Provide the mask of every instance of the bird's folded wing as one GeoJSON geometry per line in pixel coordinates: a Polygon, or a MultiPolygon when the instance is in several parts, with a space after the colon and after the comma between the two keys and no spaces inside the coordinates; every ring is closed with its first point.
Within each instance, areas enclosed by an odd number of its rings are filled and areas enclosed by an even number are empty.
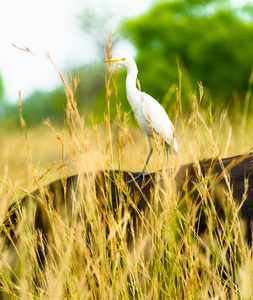
{"type": "Polygon", "coordinates": [[[155,132],[159,134],[163,134],[165,142],[166,141],[169,145],[174,138],[174,128],[171,121],[170,120],[162,106],[153,98],[147,94],[143,93],[142,94],[142,103],[141,105],[142,113],[144,117],[148,123],[150,127],[150,135],[152,135],[152,131],[151,126],[155,132]]]}

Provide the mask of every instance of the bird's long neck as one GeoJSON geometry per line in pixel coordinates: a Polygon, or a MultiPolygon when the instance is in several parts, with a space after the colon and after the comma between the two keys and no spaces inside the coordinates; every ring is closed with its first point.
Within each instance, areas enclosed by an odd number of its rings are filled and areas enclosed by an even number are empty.
{"type": "Polygon", "coordinates": [[[141,93],[140,92],[136,87],[136,83],[138,71],[136,66],[136,68],[128,70],[127,69],[126,87],[127,98],[131,107],[134,112],[138,109],[139,103],[138,99],[141,99],[137,96],[141,93]]]}

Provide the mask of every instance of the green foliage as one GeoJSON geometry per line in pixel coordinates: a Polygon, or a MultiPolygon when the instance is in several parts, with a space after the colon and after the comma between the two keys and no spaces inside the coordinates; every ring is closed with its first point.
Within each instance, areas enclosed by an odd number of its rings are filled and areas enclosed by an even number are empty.
{"type": "MultiPolygon", "coordinates": [[[[34,126],[40,123],[44,120],[48,118],[58,122],[64,120],[64,113],[65,97],[63,88],[58,88],[50,92],[36,91],[29,97],[22,102],[22,106],[23,116],[28,126],[34,126]]],[[[5,105],[5,113],[0,120],[2,124],[3,124],[7,127],[19,126],[20,123],[19,118],[18,107],[17,103],[12,105],[5,105]]]]}
{"type": "Polygon", "coordinates": [[[226,106],[230,103],[232,95],[236,91],[244,100],[252,68],[253,46],[253,22],[248,13],[247,23],[239,18],[241,12],[237,12],[219,5],[203,5],[211,1],[176,1],[157,4],[151,11],[141,17],[127,22],[123,25],[122,30],[126,38],[132,42],[138,50],[137,63],[140,71],[139,76],[143,90],[162,100],[167,91],[177,80],[177,60],[179,59],[183,74],[183,87],[187,95],[194,90],[193,86],[197,86],[197,81],[202,81],[213,97],[214,106],[219,106],[221,102],[226,106]],[[190,82],[189,86],[185,85],[190,82]]]}
{"type": "MultiPolygon", "coordinates": [[[[105,111],[104,82],[104,65],[100,66],[92,65],[73,70],[73,74],[78,74],[80,81],[75,94],[79,110],[86,119],[88,121],[92,121],[94,115],[100,122],[104,114],[101,114],[101,105],[103,104],[97,105],[102,101],[98,99],[103,99],[104,105],[104,109],[105,111]]],[[[41,123],[44,120],[48,118],[53,122],[62,125],[65,119],[65,110],[67,101],[63,85],[50,92],[38,91],[35,92],[30,96],[22,101],[22,109],[24,118],[28,126],[34,126],[41,123]]],[[[5,125],[7,127],[20,126],[19,117],[17,104],[10,105],[4,104],[4,114],[0,115],[0,123],[5,125]]]]}
{"type": "MultiPolygon", "coordinates": [[[[175,89],[178,84],[178,63],[182,72],[182,98],[184,111],[189,112],[192,108],[190,93],[198,93],[198,82],[202,82],[205,89],[205,95],[202,101],[203,106],[211,104],[214,110],[230,106],[232,110],[246,113],[253,110],[251,95],[252,84],[248,84],[252,68],[253,46],[253,6],[248,5],[240,9],[229,8],[229,1],[223,0],[188,0],[159,3],[144,15],[123,23],[114,40],[114,47],[117,42],[119,32],[135,46],[137,50],[136,60],[139,71],[139,78],[142,90],[148,93],[161,102],[166,110],[173,107],[173,101],[176,102],[175,89]]],[[[80,82],[75,94],[80,112],[85,116],[86,121],[102,121],[106,109],[105,82],[106,67],[103,61],[103,55],[102,51],[100,63],[82,67],[74,70],[72,74],[79,74],[80,82]]],[[[23,113],[28,125],[36,125],[48,117],[53,121],[62,123],[64,119],[64,110],[66,106],[66,98],[62,87],[50,92],[36,92],[27,99],[23,99],[23,113]]],[[[81,24],[84,30],[93,37],[94,47],[98,50],[104,50],[101,41],[102,31],[101,24],[109,22],[105,15],[99,18],[87,10],[81,24]]],[[[125,70],[118,69],[120,73],[117,79],[117,98],[112,96],[111,111],[111,118],[116,114],[116,103],[121,102],[122,111],[127,112],[131,110],[126,98],[125,85],[125,70]]],[[[0,100],[1,108],[0,123],[19,124],[17,105],[9,106],[2,101],[4,93],[3,83],[0,75],[0,100]]]]}
{"type": "Polygon", "coordinates": [[[76,93],[76,98],[78,105],[79,110],[85,115],[87,121],[92,121],[93,118],[97,118],[100,122],[103,118],[103,113],[106,109],[105,90],[105,65],[103,61],[99,64],[95,64],[86,66],[75,70],[75,73],[79,75],[80,81],[76,93]]]}

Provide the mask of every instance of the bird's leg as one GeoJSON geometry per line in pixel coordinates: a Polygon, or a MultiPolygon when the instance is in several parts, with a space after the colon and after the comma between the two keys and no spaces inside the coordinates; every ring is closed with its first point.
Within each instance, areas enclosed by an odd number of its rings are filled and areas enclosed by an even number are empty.
{"type": "Polygon", "coordinates": [[[169,147],[166,147],[167,153],[167,157],[168,169],[170,173],[171,175],[172,173],[172,169],[170,167],[170,158],[171,152],[169,147]]]}
{"type": "Polygon", "coordinates": [[[151,144],[150,138],[149,137],[150,149],[146,162],[142,171],[140,175],[144,176],[143,177],[144,180],[145,172],[146,168],[150,158],[153,152],[153,148],[151,144]]]}
{"type": "Polygon", "coordinates": [[[151,143],[151,139],[152,138],[148,137],[150,149],[149,152],[146,162],[143,169],[142,174],[145,174],[145,171],[150,158],[153,152],[153,148],[151,143]]]}
{"type": "Polygon", "coordinates": [[[153,152],[153,148],[151,142],[151,138],[148,136],[147,135],[149,142],[149,144],[150,148],[148,156],[143,169],[141,173],[136,177],[133,179],[127,182],[130,182],[134,180],[135,180],[141,176],[142,176],[143,181],[144,181],[145,175],[145,171],[150,158],[153,152]]]}

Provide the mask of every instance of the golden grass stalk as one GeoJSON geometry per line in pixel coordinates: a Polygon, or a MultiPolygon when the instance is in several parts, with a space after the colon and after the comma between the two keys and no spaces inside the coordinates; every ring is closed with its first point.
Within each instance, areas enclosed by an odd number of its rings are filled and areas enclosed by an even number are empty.
{"type": "MultiPolygon", "coordinates": [[[[69,84],[66,76],[59,72],[66,92],[66,124],[68,131],[58,132],[49,121],[45,122],[59,144],[61,151],[61,161],[54,167],[61,170],[61,179],[63,190],[53,199],[50,189],[43,187],[42,180],[46,179],[53,167],[49,167],[43,176],[39,174],[39,167],[35,167],[31,144],[34,139],[28,139],[28,133],[22,116],[21,99],[20,95],[19,107],[21,124],[25,137],[28,161],[33,179],[27,184],[32,187],[35,182],[40,194],[31,195],[31,188],[21,190],[8,177],[7,172],[0,180],[1,203],[4,203],[4,209],[0,209],[1,220],[4,219],[8,203],[17,201],[20,214],[17,235],[18,239],[12,246],[6,247],[1,239],[0,274],[0,290],[6,299],[120,299],[218,299],[237,298],[250,299],[251,293],[249,279],[252,275],[252,259],[248,245],[244,241],[244,227],[239,218],[239,207],[235,203],[230,183],[229,172],[233,165],[223,169],[221,177],[204,177],[200,170],[199,157],[211,157],[222,164],[221,156],[225,153],[236,154],[238,142],[233,142],[235,137],[225,113],[218,117],[201,109],[201,101],[204,91],[202,84],[199,84],[199,96],[192,95],[192,114],[184,119],[181,97],[181,73],[179,68],[179,85],[176,91],[176,105],[175,109],[176,135],[179,141],[181,157],[173,157],[175,174],[183,162],[195,161],[198,180],[194,188],[202,196],[201,208],[206,216],[206,234],[198,236],[196,226],[200,206],[195,204],[191,198],[193,191],[189,191],[180,199],[173,176],[168,176],[166,169],[167,165],[164,145],[158,138],[154,139],[156,152],[149,168],[161,171],[154,180],[153,201],[147,200],[148,213],[137,210],[137,200],[132,195],[128,184],[124,181],[121,173],[112,172],[112,177],[106,176],[100,184],[108,188],[98,197],[95,188],[94,177],[99,165],[102,170],[113,169],[116,165],[119,170],[129,169],[136,164],[134,158],[138,158],[138,169],[142,170],[144,153],[148,149],[143,146],[145,138],[138,130],[129,129],[127,114],[122,112],[117,93],[117,76],[107,64],[108,74],[105,80],[106,88],[106,107],[104,127],[94,124],[93,128],[87,128],[79,113],[75,97],[75,93],[79,80],[75,76],[69,84]],[[226,200],[225,219],[221,221],[213,204],[213,195],[210,188],[217,185],[222,178],[225,178],[227,189],[223,196],[226,200]],[[40,230],[36,231],[34,221],[38,216],[35,208],[41,206],[40,216],[48,227],[47,244],[43,242],[44,238],[40,230]],[[67,187],[69,169],[68,162],[77,172],[77,190],[67,187]],[[113,122],[110,115],[111,96],[114,92],[118,114],[113,122]],[[111,188],[114,183],[118,188],[117,210],[112,209],[113,196],[111,188]],[[17,200],[25,196],[31,196],[27,206],[24,210],[17,200]],[[139,222],[133,223],[129,206],[135,207],[139,222]],[[38,256],[39,251],[46,254],[42,269],[38,256]],[[129,233],[133,234],[133,243],[131,248],[127,243],[127,237],[129,233]],[[99,163],[94,161],[93,151],[98,153],[99,163]],[[218,224],[223,229],[219,233],[216,229],[218,224]],[[92,135],[96,145],[90,142],[92,135]]],[[[111,34],[106,57],[111,58],[111,34]]],[[[249,183],[245,179],[245,201],[249,183]]]]}

